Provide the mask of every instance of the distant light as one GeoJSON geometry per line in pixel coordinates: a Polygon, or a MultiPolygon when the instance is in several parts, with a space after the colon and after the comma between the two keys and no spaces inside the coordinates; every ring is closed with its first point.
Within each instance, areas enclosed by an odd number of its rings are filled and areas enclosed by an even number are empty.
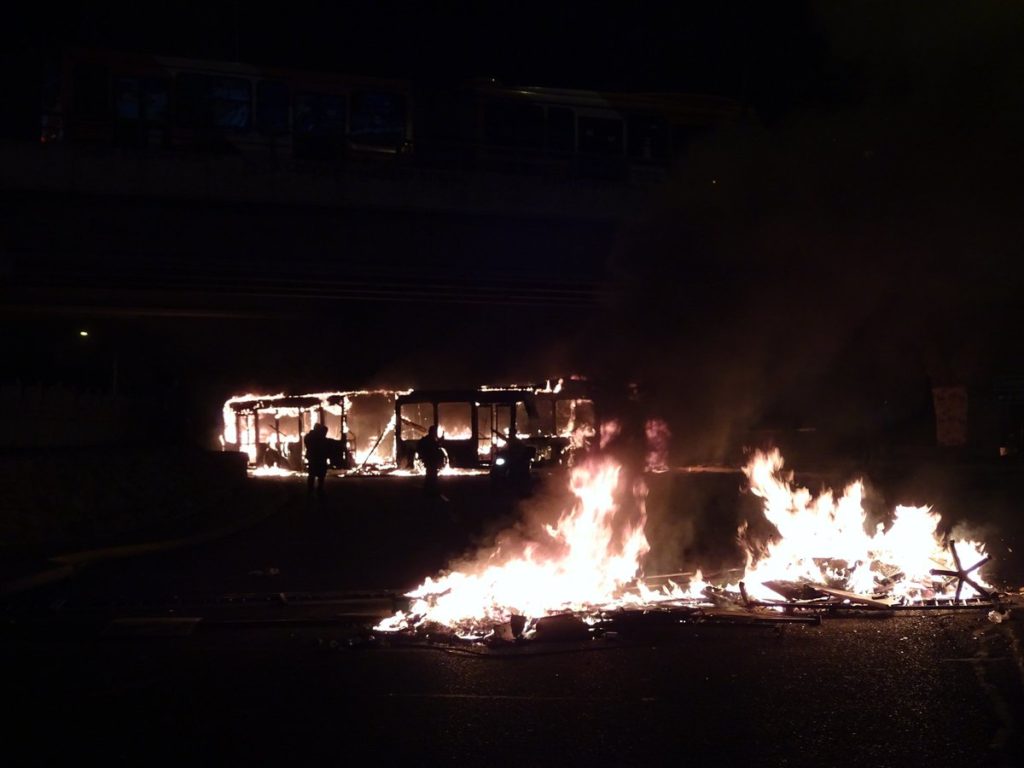
{"type": "Polygon", "coordinates": [[[80,330],[78,334],[82,337],[88,337],[90,333],[86,330],[80,330]]]}
{"type": "Polygon", "coordinates": [[[498,457],[495,461],[496,465],[498,466],[502,466],[506,463],[504,458],[502,457],[498,457]]]}
{"type": "Polygon", "coordinates": [[[712,179],[712,184],[715,185],[717,184],[717,179],[712,179]]]}

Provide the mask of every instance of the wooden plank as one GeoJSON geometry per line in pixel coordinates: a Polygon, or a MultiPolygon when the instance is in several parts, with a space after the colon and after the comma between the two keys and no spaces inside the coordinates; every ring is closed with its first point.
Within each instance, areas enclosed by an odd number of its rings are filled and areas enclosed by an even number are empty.
{"type": "Polygon", "coordinates": [[[894,605],[898,604],[899,600],[889,597],[881,598],[877,598],[821,585],[813,584],[811,587],[815,590],[831,597],[844,601],[879,609],[890,609],[894,605]]]}

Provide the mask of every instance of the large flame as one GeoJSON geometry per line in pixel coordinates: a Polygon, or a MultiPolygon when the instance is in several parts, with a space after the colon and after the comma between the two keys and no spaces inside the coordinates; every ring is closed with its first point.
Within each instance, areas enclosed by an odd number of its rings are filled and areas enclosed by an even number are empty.
{"type": "MultiPolygon", "coordinates": [[[[778,450],[756,453],[744,469],[752,492],[763,499],[764,514],[780,535],[762,551],[750,546],[745,576],[746,588],[752,596],[766,599],[778,596],[763,585],[771,580],[825,584],[845,588],[863,594],[885,593],[897,598],[920,599],[954,594],[956,583],[948,584],[930,574],[931,569],[957,569],[940,530],[941,517],[929,507],[896,506],[890,526],[878,522],[873,531],[867,530],[867,516],[863,508],[864,484],[859,480],[847,486],[837,499],[829,489],[814,497],[807,489],[793,485],[792,474],[783,472],[784,461],[778,450]]],[[[968,539],[955,542],[965,568],[985,558],[984,545],[968,539]]],[[[977,593],[966,583],[962,595],[967,598],[977,593]]]]}
{"type": "MultiPolygon", "coordinates": [[[[569,486],[575,498],[573,507],[531,540],[511,547],[500,546],[463,567],[427,581],[406,596],[413,598],[409,609],[379,623],[377,630],[393,631],[438,623],[465,637],[479,637],[517,614],[528,621],[554,613],[570,611],[591,613],[621,606],[642,607],[677,601],[704,600],[708,585],[699,569],[681,585],[672,581],[652,586],[639,579],[642,557],[651,549],[645,534],[645,487],[641,481],[632,488],[637,511],[630,520],[617,502],[624,492],[620,465],[607,458],[590,458],[572,469],[569,486]]],[[[748,598],[778,601],[779,595],[764,584],[775,581],[842,589],[865,595],[885,595],[910,601],[954,596],[956,581],[932,574],[933,569],[959,571],[940,531],[941,517],[929,507],[897,506],[888,528],[883,522],[869,532],[863,504],[864,483],[852,482],[838,498],[828,489],[817,496],[793,484],[792,475],[784,473],[781,454],[757,452],[744,469],[752,492],[763,500],[763,512],[779,533],[768,545],[756,545],[746,537],[746,525],[740,528],[740,538],[748,545],[744,584],[748,598]]],[[[984,546],[976,541],[957,541],[963,567],[968,568],[984,558],[984,546]]],[[[962,597],[975,596],[976,591],[964,583],[962,597]]],[[[984,586],[985,582],[975,573],[971,577],[984,586]]]]}
{"type": "Polygon", "coordinates": [[[434,579],[429,577],[420,587],[407,595],[413,599],[409,612],[400,612],[377,627],[382,630],[395,630],[430,622],[446,625],[469,635],[479,632],[480,628],[506,621],[515,614],[532,620],[554,612],[588,609],[613,603],[619,597],[624,586],[636,578],[642,556],[650,549],[644,531],[643,487],[634,489],[639,502],[636,520],[619,520],[620,466],[609,459],[594,459],[572,469],[570,487],[576,501],[571,509],[563,513],[555,525],[545,525],[541,537],[524,545],[513,555],[506,554],[500,547],[482,561],[434,579]]]}

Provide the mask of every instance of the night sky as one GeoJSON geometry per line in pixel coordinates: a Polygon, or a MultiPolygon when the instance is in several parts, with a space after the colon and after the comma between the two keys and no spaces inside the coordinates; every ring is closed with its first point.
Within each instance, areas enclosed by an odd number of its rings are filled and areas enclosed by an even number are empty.
{"type": "MultiPolygon", "coordinates": [[[[4,135],[17,139],[35,132],[33,72],[64,46],[77,45],[428,81],[496,78],[499,82],[613,90],[706,93],[734,98],[744,109],[735,126],[698,140],[688,153],[689,170],[647,214],[611,233],[565,234],[575,242],[612,237],[611,258],[595,267],[615,298],[602,311],[583,317],[566,308],[555,313],[560,333],[543,335],[543,324],[485,321],[459,338],[468,350],[529,327],[532,343],[511,343],[498,371],[578,367],[611,377],[648,380],[666,410],[704,414],[690,423],[696,435],[722,434],[724,422],[820,422],[822,414],[855,423],[888,408],[918,431],[934,383],[973,383],[1024,371],[1021,302],[1021,139],[1024,127],[1024,7],[1006,3],[888,3],[619,4],[611,9],[596,4],[376,3],[293,2],[274,10],[218,1],[200,4],[91,2],[57,13],[48,8],[17,10],[18,42],[6,49],[8,89],[4,135]]],[[[424,378],[448,344],[427,340],[397,359],[395,350],[347,346],[364,359],[352,376],[424,378]]],[[[194,331],[162,330],[165,344],[187,350],[194,331]]],[[[268,322],[283,346],[305,321],[268,322]]],[[[459,376],[473,378],[472,355],[460,354],[459,376]]],[[[324,376],[325,367],[313,365],[303,380],[324,376]]],[[[241,333],[236,329],[216,338],[232,343],[241,333]]]]}

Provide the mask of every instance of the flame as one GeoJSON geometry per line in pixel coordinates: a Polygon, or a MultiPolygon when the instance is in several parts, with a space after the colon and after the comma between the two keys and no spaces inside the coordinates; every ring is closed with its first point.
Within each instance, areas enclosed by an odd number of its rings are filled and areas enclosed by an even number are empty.
{"type": "Polygon", "coordinates": [[[297,477],[301,474],[292,470],[278,466],[259,466],[249,470],[250,475],[254,477],[297,477]]]}
{"type": "MultiPolygon", "coordinates": [[[[576,502],[552,525],[545,525],[540,534],[509,551],[500,545],[463,568],[427,580],[406,596],[413,598],[409,609],[382,621],[375,629],[388,632],[439,624],[450,628],[463,637],[481,638],[516,614],[530,622],[545,615],[568,611],[589,613],[626,606],[647,608],[675,601],[702,601],[708,583],[699,569],[683,585],[672,580],[653,588],[639,578],[642,559],[650,548],[644,529],[646,487],[639,481],[632,489],[639,513],[625,520],[618,502],[622,492],[621,466],[609,459],[591,457],[571,470],[570,487],[576,502]]],[[[777,600],[779,596],[763,584],[774,580],[825,585],[868,595],[885,594],[910,601],[954,596],[955,586],[931,574],[932,569],[958,570],[939,531],[940,516],[928,507],[896,506],[890,526],[879,524],[869,532],[863,504],[864,486],[860,480],[849,485],[838,499],[829,489],[815,497],[806,489],[792,485],[792,475],[784,475],[780,452],[757,453],[744,469],[753,493],[762,499],[765,517],[776,527],[779,536],[762,548],[747,539],[744,525],[739,536],[748,545],[745,590],[752,599],[777,600]]],[[[984,557],[984,545],[973,540],[957,542],[963,565],[968,568],[984,557]]],[[[963,597],[977,594],[965,583],[963,597]]],[[[977,583],[989,586],[975,573],[977,583]]]]}
{"type": "Polygon", "coordinates": [[[668,471],[668,458],[669,442],[671,438],[671,432],[666,422],[660,419],[648,419],[645,424],[645,435],[647,443],[647,452],[645,464],[645,471],[661,473],[668,471]]]}
{"type": "Polygon", "coordinates": [[[600,425],[600,449],[603,450],[621,433],[621,426],[618,421],[612,420],[604,422],[600,425]]]}
{"type": "MultiPolygon", "coordinates": [[[[392,398],[407,394],[412,390],[378,390],[327,391],[290,396],[280,393],[272,395],[248,394],[232,396],[222,405],[223,429],[218,441],[223,450],[239,450],[249,455],[249,464],[256,463],[257,445],[262,442],[276,448],[279,442],[275,432],[264,438],[260,435],[258,415],[271,415],[276,419],[292,418],[299,419],[297,429],[281,429],[282,435],[290,439],[279,441],[284,445],[302,440],[303,417],[308,415],[308,425],[312,426],[321,420],[321,412],[340,419],[331,429],[350,436],[348,419],[353,407],[353,399],[360,396],[385,395],[392,398]],[[236,413],[234,406],[239,403],[258,403],[258,409],[236,413]],[[291,397],[315,401],[315,404],[298,406],[289,403],[291,397]],[[239,417],[243,422],[242,434],[239,434],[238,423],[239,417]]],[[[380,469],[395,462],[384,439],[395,428],[393,415],[373,451],[364,449],[355,452],[356,466],[375,465],[380,469]]]]}
{"type": "Polygon", "coordinates": [[[537,539],[526,543],[516,555],[508,556],[500,547],[467,568],[426,580],[420,587],[406,595],[413,599],[409,612],[400,612],[380,623],[377,630],[392,631],[433,623],[446,625],[466,636],[478,635],[488,626],[506,621],[514,614],[531,620],[560,611],[574,611],[609,605],[621,598],[622,589],[637,577],[642,556],[650,549],[644,530],[643,488],[633,489],[640,503],[638,520],[619,520],[620,465],[608,459],[593,459],[572,469],[570,487],[575,499],[573,507],[561,515],[556,524],[544,526],[537,539]]]}
{"type": "Polygon", "coordinates": [[[238,443],[238,437],[234,411],[232,407],[235,403],[259,400],[268,400],[276,398],[283,397],[283,392],[276,395],[267,395],[247,394],[234,396],[225,401],[222,410],[224,428],[222,438],[223,443],[230,444],[234,444],[238,443]]]}
{"type": "MultiPolygon", "coordinates": [[[[792,474],[783,474],[784,461],[779,451],[757,452],[744,469],[752,492],[763,499],[763,511],[780,535],[762,551],[748,543],[748,560],[744,578],[749,595],[760,599],[778,598],[763,582],[775,580],[826,584],[868,595],[881,593],[912,600],[954,595],[956,587],[936,579],[930,572],[934,568],[955,570],[955,563],[939,530],[941,516],[929,507],[896,506],[889,528],[880,522],[871,533],[866,529],[867,517],[863,507],[864,488],[862,480],[851,483],[837,499],[829,489],[815,497],[805,488],[793,486],[792,474]]],[[[984,545],[975,541],[958,541],[956,545],[966,568],[985,557],[984,545]]],[[[965,583],[963,596],[970,597],[978,593],[965,583]]],[[[746,539],[745,530],[740,528],[741,541],[746,539]]],[[[988,586],[977,576],[978,583],[988,586]]]]}
{"type": "Polygon", "coordinates": [[[384,439],[395,430],[397,418],[393,414],[384,428],[372,450],[359,450],[354,453],[356,470],[364,469],[364,465],[372,465],[379,469],[389,466],[394,466],[393,449],[386,444],[384,439]]]}

